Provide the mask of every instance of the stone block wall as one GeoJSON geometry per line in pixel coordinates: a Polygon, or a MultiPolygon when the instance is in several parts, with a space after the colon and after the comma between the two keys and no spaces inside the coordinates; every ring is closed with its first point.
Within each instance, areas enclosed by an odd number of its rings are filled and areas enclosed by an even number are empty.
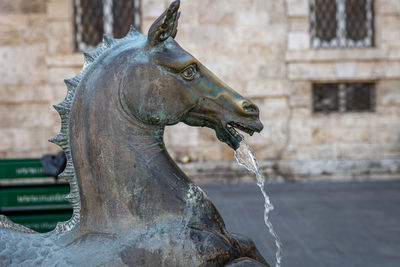
{"type": "MultiPolygon", "coordinates": [[[[374,0],[375,24],[375,47],[360,49],[314,49],[310,47],[309,6],[308,0],[288,0],[276,1],[254,0],[205,0],[199,1],[181,0],[181,16],[176,39],[182,47],[192,54],[234,89],[253,100],[260,108],[264,131],[247,139],[265,168],[285,179],[315,177],[338,170],[340,177],[362,177],[370,167],[383,178],[385,172],[399,178],[400,154],[400,2],[396,0],[374,0]],[[313,114],[312,109],[312,82],[346,82],[350,81],[376,81],[376,111],[371,113],[313,114]],[[348,172],[352,166],[360,171],[348,172]]],[[[76,75],[81,69],[83,58],[75,49],[73,0],[0,0],[0,114],[0,158],[29,157],[39,157],[45,153],[58,151],[58,147],[46,141],[57,133],[60,127],[58,115],[51,106],[64,98],[66,90],[62,80],[76,75]]],[[[233,169],[232,163],[214,163],[233,161],[233,151],[225,145],[217,141],[214,131],[207,128],[195,128],[180,124],[167,128],[165,139],[168,148],[173,157],[178,160],[188,157],[192,163],[185,165],[185,169],[201,177],[216,175],[222,168],[233,169]]],[[[168,5],[169,0],[142,0],[142,32],[146,33],[151,24],[168,5]]],[[[331,179],[339,177],[332,174],[331,179]]]]}
{"type": "Polygon", "coordinates": [[[25,0],[9,1],[1,0],[0,6],[0,76],[0,158],[16,158],[39,157],[46,153],[54,153],[60,148],[46,141],[56,135],[60,127],[59,117],[52,105],[61,101],[65,97],[66,89],[63,83],[64,78],[75,76],[80,71],[82,63],[82,56],[74,54],[73,6],[71,0],[25,0]]]}
{"type": "Polygon", "coordinates": [[[309,11],[306,0],[287,0],[287,7],[288,24],[289,24],[286,56],[285,60],[288,68],[287,79],[291,87],[304,96],[311,96],[311,82],[358,82],[371,81],[376,83],[376,101],[375,112],[361,113],[311,114],[312,104],[311,99],[303,100],[300,106],[297,100],[297,93],[291,94],[291,108],[293,116],[290,125],[290,140],[288,148],[284,155],[284,159],[356,159],[391,158],[400,156],[400,105],[396,104],[400,97],[400,47],[398,39],[394,40],[400,29],[400,3],[396,1],[374,1],[375,18],[375,47],[360,49],[314,49],[310,47],[309,25],[308,21],[309,11]]]}
{"type": "Polygon", "coordinates": [[[0,157],[22,157],[42,154],[47,148],[46,133],[54,127],[54,122],[52,118],[50,102],[51,98],[51,91],[47,85],[47,77],[46,58],[47,46],[46,29],[47,25],[46,12],[46,2],[41,0],[33,0],[31,1],[0,1],[0,121],[0,157]]]}

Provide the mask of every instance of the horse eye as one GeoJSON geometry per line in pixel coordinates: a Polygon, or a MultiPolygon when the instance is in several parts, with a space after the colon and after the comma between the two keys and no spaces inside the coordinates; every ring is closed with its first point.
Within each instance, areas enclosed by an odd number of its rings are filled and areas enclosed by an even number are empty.
{"type": "Polygon", "coordinates": [[[189,66],[182,71],[182,75],[185,79],[189,80],[193,80],[197,71],[195,66],[193,65],[191,65],[189,66]]]}

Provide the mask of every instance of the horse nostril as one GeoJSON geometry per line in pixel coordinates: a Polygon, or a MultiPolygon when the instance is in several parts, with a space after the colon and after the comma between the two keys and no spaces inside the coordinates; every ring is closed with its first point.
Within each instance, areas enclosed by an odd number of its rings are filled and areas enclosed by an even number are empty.
{"type": "Polygon", "coordinates": [[[255,104],[245,101],[242,103],[242,107],[243,111],[252,115],[255,114],[253,115],[258,115],[259,112],[258,108],[255,104]]]}

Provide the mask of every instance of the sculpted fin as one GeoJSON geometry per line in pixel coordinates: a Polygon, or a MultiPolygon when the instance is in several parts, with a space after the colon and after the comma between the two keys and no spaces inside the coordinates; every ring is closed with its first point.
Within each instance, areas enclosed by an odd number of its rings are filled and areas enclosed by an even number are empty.
{"type": "MultiPolygon", "coordinates": [[[[63,80],[67,87],[67,93],[65,99],[60,103],[53,106],[59,114],[61,119],[61,128],[59,133],[55,137],[50,139],[49,141],[61,147],[65,154],[67,159],[66,167],[59,177],[66,180],[70,185],[70,193],[65,197],[70,202],[73,208],[73,215],[69,221],[58,223],[54,231],[60,233],[71,230],[79,223],[81,206],[78,183],[74,166],[73,164],[69,138],[69,125],[70,115],[73,105],[74,98],[76,91],[79,86],[82,79],[86,73],[87,68],[96,62],[96,59],[109,49],[111,49],[122,42],[129,41],[135,41],[137,37],[142,34],[135,30],[132,25],[127,35],[121,39],[115,39],[105,35],[102,42],[92,51],[84,53],[84,65],[82,71],[75,77],[63,80]]],[[[4,224],[1,220],[0,222],[0,226],[4,224]]]]}
{"type": "Polygon", "coordinates": [[[135,36],[140,35],[140,34],[133,25],[130,25],[130,28],[128,33],[126,37],[131,37],[135,36]]]}
{"type": "Polygon", "coordinates": [[[64,79],[64,82],[69,90],[73,88],[74,90],[77,87],[80,81],[74,77],[75,78],[64,79]]]}
{"type": "Polygon", "coordinates": [[[87,67],[88,66],[96,59],[92,57],[89,53],[85,52],[83,53],[84,55],[84,64],[83,69],[86,69],[87,67]]]}
{"type": "Polygon", "coordinates": [[[103,35],[103,41],[102,41],[105,46],[109,47],[117,40],[107,35],[103,35]]]}
{"type": "Polygon", "coordinates": [[[33,234],[37,233],[37,232],[31,229],[19,224],[17,224],[13,222],[7,217],[3,215],[0,215],[0,227],[4,229],[20,232],[24,233],[28,233],[33,234]]]}

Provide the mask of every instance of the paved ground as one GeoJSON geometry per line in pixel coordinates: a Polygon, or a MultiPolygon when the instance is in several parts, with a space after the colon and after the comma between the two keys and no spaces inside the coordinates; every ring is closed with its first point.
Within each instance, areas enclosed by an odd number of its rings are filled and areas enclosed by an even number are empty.
{"type": "MultiPolygon", "coordinates": [[[[283,267],[319,266],[324,267],[350,266],[375,267],[400,266],[400,181],[382,182],[322,183],[270,184],[266,188],[276,209],[270,213],[271,220],[283,243],[283,267]]],[[[271,236],[268,234],[262,218],[263,206],[263,200],[257,185],[206,185],[202,187],[217,206],[225,220],[227,228],[231,231],[247,235],[253,239],[261,252],[272,265],[274,261],[274,247],[271,236]]]]}

